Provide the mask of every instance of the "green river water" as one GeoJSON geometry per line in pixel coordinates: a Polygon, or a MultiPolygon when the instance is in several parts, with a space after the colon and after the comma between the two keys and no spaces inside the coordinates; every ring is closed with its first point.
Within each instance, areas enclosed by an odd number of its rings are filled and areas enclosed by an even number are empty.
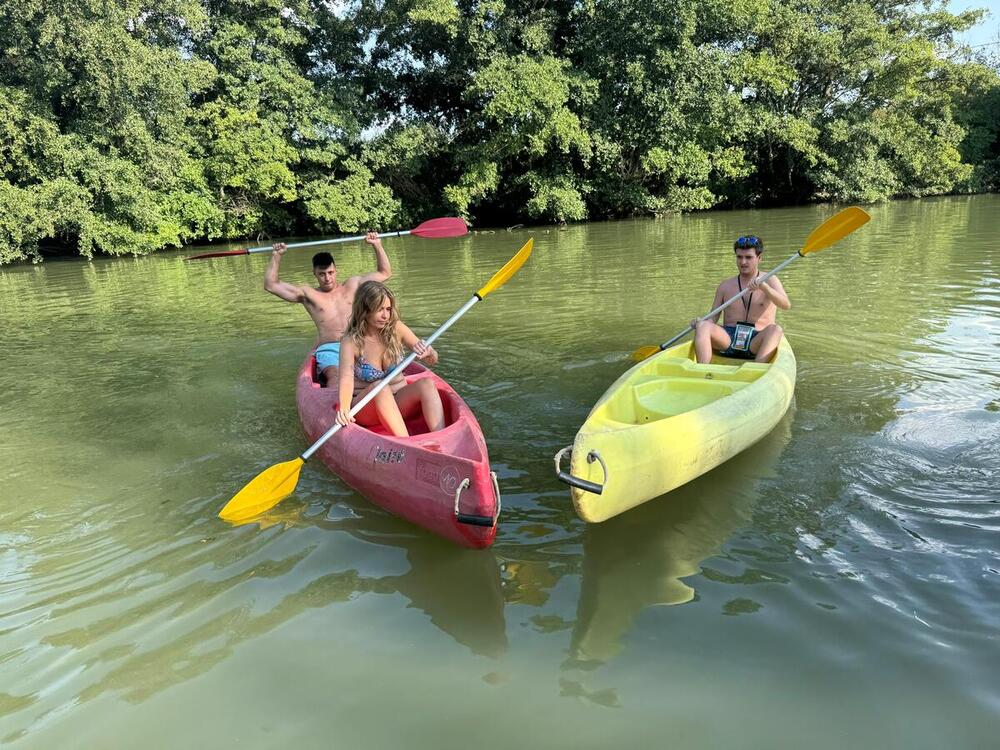
{"type": "MultiPolygon", "coordinates": [[[[732,238],[755,230],[768,242],[764,268],[788,258],[833,207],[717,213],[569,227],[475,233],[455,240],[387,239],[403,319],[426,336],[533,235],[535,254],[507,286],[474,308],[439,341],[440,372],[470,404],[482,426],[505,501],[498,536],[490,551],[463,551],[377,509],[314,460],[305,467],[297,492],[257,523],[233,528],[215,517],[224,502],[257,472],[304,449],[295,408],[293,378],[314,334],[305,312],[262,291],[266,255],[186,262],[182,252],[137,259],[56,262],[0,269],[0,746],[14,748],[421,748],[789,747],[993,748],[1000,724],[1000,195],[901,202],[869,208],[873,221],[837,246],[793,263],[780,274],[794,307],[778,315],[799,362],[796,395],[787,417],[759,445],[689,485],[602,525],[579,521],[551,463],[636,347],[666,340],[709,307],[717,280],[733,273],[732,238]]],[[[371,270],[371,250],[361,243],[334,248],[342,275],[371,270]]],[[[286,255],[283,278],[306,284],[311,250],[286,255]]]]}

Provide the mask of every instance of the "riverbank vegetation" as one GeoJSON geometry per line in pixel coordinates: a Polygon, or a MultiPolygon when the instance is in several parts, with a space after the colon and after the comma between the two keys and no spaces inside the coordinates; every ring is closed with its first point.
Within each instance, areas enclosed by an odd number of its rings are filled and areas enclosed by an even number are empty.
{"type": "Polygon", "coordinates": [[[869,202],[898,197],[1000,189],[1000,78],[995,55],[974,57],[956,44],[956,34],[981,21],[981,12],[950,13],[945,6],[882,0],[352,0],[23,0],[0,8],[0,263],[56,252],[139,254],[182,244],[236,238],[405,227],[437,214],[458,214],[479,225],[569,221],[724,207],[774,206],[817,201],[869,202]]]}

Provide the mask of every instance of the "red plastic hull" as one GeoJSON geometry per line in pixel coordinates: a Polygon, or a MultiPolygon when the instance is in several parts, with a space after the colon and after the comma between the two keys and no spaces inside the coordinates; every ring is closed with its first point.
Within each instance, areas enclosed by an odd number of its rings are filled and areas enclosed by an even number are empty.
{"type": "MultiPolygon", "coordinates": [[[[411,522],[463,546],[477,548],[489,547],[495,538],[499,501],[490,472],[486,445],[480,426],[468,406],[444,380],[421,365],[413,363],[404,371],[408,383],[419,378],[433,379],[444,404],[447,426],[438,432],[428,432],[421,418],[407,423],[411,436],[400,439],[379,429],[372,429],[353,424],[335,434],[315,453],[328,468],[370,501],[411,522]],[[492,518],[491,526],[480,526],[459,522],[454,512],[457,491],[460,513],[492,518]],[[458,491],[467,478],[468,486],[458,491]]],[[[304,432],[310,442],[315,442],[334,422],[338,399],[336,388],[323,388],[313,379],[314,361],[310,355],[300,368],[296,389],[298,411],[304,432]]]]}

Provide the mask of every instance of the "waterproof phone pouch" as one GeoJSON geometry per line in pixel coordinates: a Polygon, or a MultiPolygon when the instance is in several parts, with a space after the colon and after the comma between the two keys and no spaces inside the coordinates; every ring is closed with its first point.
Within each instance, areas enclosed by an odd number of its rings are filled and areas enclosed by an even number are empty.
{"type": "Polygon", "coordinates": [[[735,332],[732,338],[731,349],[744,352],[749,351],[751,339],[756,330],[754,325],[741,322],[735,324],[735,332]]]}

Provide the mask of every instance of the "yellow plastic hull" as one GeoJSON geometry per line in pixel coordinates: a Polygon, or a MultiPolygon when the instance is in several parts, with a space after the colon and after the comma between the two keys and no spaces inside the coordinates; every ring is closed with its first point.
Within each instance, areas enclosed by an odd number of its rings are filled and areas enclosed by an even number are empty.
{"type": "Polygon", "coordinates": [[[569,474],[604,486],[600,495],[571,486],[574,508],[584,521],[598,523],[679,487],[740,453],[768,434],[786,413],[793,395],[797,364],[789,343],[783,338],[770,364],[714,357],[711,364],[700,365],[695,361],[692,343],[681,344],[648,358],[623,374],[600,398],[574,440],[569,474]],[[608,469],[606,477],[600,461],[587,459],[595,451],[608,469]]]}

